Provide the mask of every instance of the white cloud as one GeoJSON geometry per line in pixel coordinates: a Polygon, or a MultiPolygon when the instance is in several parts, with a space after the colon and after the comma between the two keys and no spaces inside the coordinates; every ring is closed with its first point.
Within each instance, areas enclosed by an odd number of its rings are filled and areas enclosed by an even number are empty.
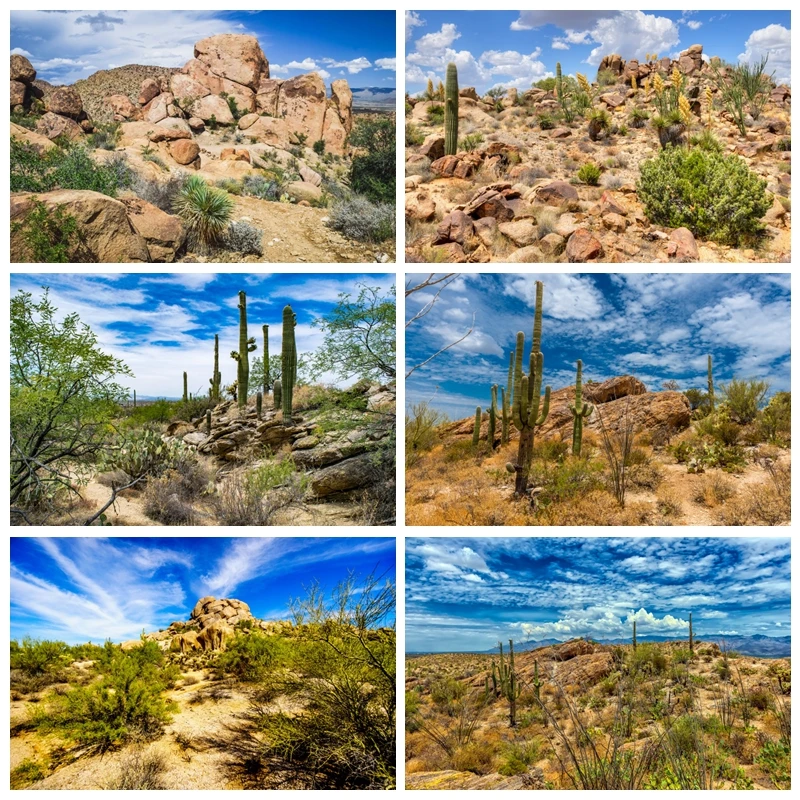
{"type": "MultiPolygon", "coordinates": [[[[544,291],[547,303],[543,303],[545,315],[556,319],[569,320],[593,320],[600,316],[605,306],[602,295],[590,278],[584,278],[563,273],[546,275],[544,291]]],[[[504,294],[523,300],[531,309],[535,308],[536,284],[537,277],[532,276],[514,276],[506,279],[504,290],[504,294]]]]}
{"type": "Polygon", "coordinates": [[[780,24],[772,24],[766,27],[753,31],[745,43],[745,51],[738,56],[739,61],[743,63],[754,64],[759,62],[764,56],[768,56],[766,71],[770,73],[774,71],[777,83],[791,83],[791,31],[780,24]]]}
{"type": "Polygon", "coordinates": [[[359,57],[359,58],[343,61],[339,61],[329,58],[322,58],[322,62],[334,68],[341,68],[346,69],[349,74],[356,74],[372,66],[371,62],[366,57],[359,57]]]}
{"type": "Polygon", "coordinates": [[[375,65],[378,69],[396,71],[396,58],[381,58],[375,60],[375,65]]]}
{"type": "Polygon", "coordinates": [[[701,27],[703,23],[695,20],[691,20],[686,22],[687,27],[688,27],[692,30],[697,30],[701,27]]]}
{"type": "Polygon", "coordinates": [[[18,54],[16,55],[21,55],[28,58],[32,58],[33,54],[26,50],[20,47],[16,47],[10,50],[10,54],[13,55],[18,54]]]}
{"type": "Polygon", "coordinates": [[[292,61],[286,64],[286,67],[290,69],[300,69],[309,72],[317,69],[317,63],[312,59],[307,57],[302,61],[292,61]]]}
{"type": "Polygon", "coordinates": [[[637,10],[626,10],[611,18],[600,19],[591,32],[592,40],[599,44],[593,49],[586,62],[595,66],[599,64],[603,56],[612,53],[620,53],[624,59],[636,58],[643,59],[646,54],[652,52],[664,52],[678,44],[680,40],[678,25],[668,18],[645,13],[637,10]]]}
{"type": "Polygon", "coordinates": [[[417,12],[411,11],[405,11],[405,39],[406,41],[410,40],[413,35],[415,27],[420,27],[426,25],[425,21],[421,19],[417,12]]]}
{"type": "Polygon", "coordinates": [[[570,46],[563,41],[554,38],[551,45],[552,49],[563,50],[570,50],[570,46]]]}
{"type": "Polygon", "coordinates": [[[424,56],[439,55],[441,51],[451,47],[454,41],[461,37],[456,25],[452,23],[443,23],[439,31],[426,34],[416,40],[415,45],[416,52],[424,56]]]}

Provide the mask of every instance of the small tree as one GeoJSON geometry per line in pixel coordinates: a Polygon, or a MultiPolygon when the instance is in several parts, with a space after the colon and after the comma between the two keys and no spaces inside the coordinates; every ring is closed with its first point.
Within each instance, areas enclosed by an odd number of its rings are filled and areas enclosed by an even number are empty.
{"type": "Polygon", "coordinates": [[[21,291],[11,300],[11,392],[10,399],[11,435],[11,458],[10,481],[12,512],[25,519],[25,509],[52,498],[59,491],[75,491],[74,483],[82,478],[87,467],[103,449],[112,419],[129,391],[115,381],[121,376],[132,376],[130,369],[121,361],[97,348],[97,335],[74,314],[69,314],[60,323],[46,287],[43,295],[37,302],[30,293],[21,291]]]}
{"type": "Polygon", "coordinates": [[[311,365],[311,374],[316,377],[330,371],[343,380],[354,378],[375,380],[383,378],[394,379],[396,375],[395,349],[396,317],[395,291],[393,286],[387,295],[381,295],[381,289],[360,284],[358,297],[353,301],[349,293],[340,293],[338,304],[329,314],[314,321],[313,325],[325,334],[323,344],[314,355],[311,365]]]}
{"type": "Polygon", "coordinates": [[[349,137],[349,144],[357,151],[353,158],[350,173],[350,186],[352,190],[366,196],[374,202],[394,204],[396,189],[396,138],[394,122],[387,117],[377,119],[359,119],[349,137]]]}
{"type": "Polygon", "coordinates": [[[770,387],[768,382],[754,379],[742,380],[733,377],[729,383],[720,387],[732,418],[735,422],[744,425],[753,421],[764,404],[765,399],[770,387]]]}

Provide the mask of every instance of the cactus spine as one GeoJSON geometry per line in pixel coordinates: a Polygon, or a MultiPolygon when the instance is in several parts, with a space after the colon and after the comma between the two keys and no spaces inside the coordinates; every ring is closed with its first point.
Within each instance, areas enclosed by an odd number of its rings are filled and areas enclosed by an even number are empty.
{"type": "Polygon", "coordinates": [[[494,445],[496,429],[497,407],[497,394],[498,386],[496,384],[492,386],[491,393],[491,402],[489,414],[489,420],[488,441],[491,449],[494,449],[494,445]]]}
{"type": "Polygon", "coordinates": [[[569,407],[573,415],[573,433],[572,452],[574,456],[579,457],[580,455],[582,442],[583,420],[591,415],[594,409],[592,404],[584,403],[582,399],[582,362],[579,358],[577,362],[577,369],[575,389],[575,404],[569,407]]]}
{"type": "Polygon", "coordinates": [[[511,469],[516,472],[515,493],[520,497],[527,494],[529,476],[532,458],[535,429],[543,425],[549,413],[551,387],[545,386],[544,400],[542,404],[541,391],[543,364],[543,356],[541,349],[543,285],[542,281],[536,281],[536,301],[532,345],[529,360],[529,375],[522,373],[522,362],[525,343],[524,333],[518,331],[516,345],[512,409],[514,425],[520,433],[516,466],[512,464],[511,469]]]}
{"type": "Polygon", "coordinates": [[[482,417],[481,406],[476,407],[476,408],[472,443],[474,447],[478,446],[480,438],[480,433],[482,417]]]}
{"type": "Polygon", "coordinates": [[[694,642],[693,631],[692,616],[692,612],[690,612],[689,617],[689,649],[691,654],[694,655],[694,642]]]}
{"type": "Polygon", "coordinates": [[[239,300],[238,306],[240,319],[239,326],[239,350],[231,353],[231,357],[238,362],[237,379],[238,388],[237,395],[238,409],[243,410],[247,403],[249,378],[249,352],[253,352],[256,348],[255,339],[247,336],[246,294],[243,290],[238,293],[239,300]]]}
{"type": "Polygon", "coordinates": [[[268,335],[269,325],[262,325],[263,339],[263,383],[262,392],[264,397],[268,397],[269,391],[270,375],[269,366],[269,342],[268,335]]]}
{"type": "Polygon", "coordinates": [[[284,424],[292,424],[292,407],[293,391],[296,374],[296,355],[295,332],[296,318],[291,307],[288,305],[283,308],[282,327],[282,403],[284,424]]]}
{"type": "Polygon", "coordinates": [[[516,727],[516,704],[521,692],[521,687],[515,671],[514,661],[513,640],[509,639],[509,661],[505,662],[503,656],[503,645],[499,642],[499,665],[492,662],[492,681],[496,691],[509,702],[509,721],[510,727],[516,727]]]}
{"type": "Polygon", "coordinates": [[[261,392],[256,393],[256,405],[257,419],[261,420],[262,416],[262,412],[263,396],[261,392]]]}
{"type": "Polygon", "coordinates": [[[633,650],[636,650],[637,645],[636,628],[636,621],[634,618],[633,625],[633,631],[632,640],[633,650]]]}
{"type": "Polygon", "coordinates": [[[185,370],[183,373],[183,399],[182,397],[184,403],[188,402],[188,380],[187,373],[185,370]]]}
{"type": "Polygon", "coordinates": [[[712,366],[712,357],[709,353],[708,358],[708,397],[711,411],[714,412],[715,400],[712,366]]]}
{"type": "Polygon", "coordinates": [[[458,147],[458,117],[459,97],[457,70],[455,63],[448,63],[446,71],[445,100],[445,114],[444,118],[445,138],[445,155],[455,155],[458,147]]]}
{"type": "Polygon", "coordinates": [[[221,398],[221,375],[219,371],[219,336],[215,334],[214,351],[214,364],[213,377],[209,380],[211,388],[210,393],[211,401],[215,404],[219,403],[221,398]]]}

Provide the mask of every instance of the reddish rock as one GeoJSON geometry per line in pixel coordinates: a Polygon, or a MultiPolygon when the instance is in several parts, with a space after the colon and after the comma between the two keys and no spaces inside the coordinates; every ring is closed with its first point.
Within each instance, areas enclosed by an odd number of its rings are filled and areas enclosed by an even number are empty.
{"type": "Polygon", "coordinates": [[[487,217],[474,220],[474,232],[481,242],[486,247],[491,247],[498,229],[497,221],[492,217],[487,217]]]}
{"type": "Polygon", "coordinates": [[[453,242],[435,246],[431,249],[435,251],[435,259],[437,263],[466,263],[467,259],[462,247],[458,243],[453,242]]]}
{"type": "Polygon", "coordinates": [[[72,87],[59,87],[52,92],[46,99],[46,111],[72,118],[77,120],[81,115],[83,108],[82,100],[77,90],[72,87]]]}
{"type": "Polygon", "coordinates": [[[463,167],[459,158],[453,155],[448,155],[440,158],[431,163],[431,169],[434,173],[443,177],[454,177],[458,168],[460,174],[458,176],[466,179],[471,176],[473,169],[472,165],[468,163],[463,167]]]}
{"type": "Polygon", "coordinates": [[[122,94],[115,94],[104,98],[103,103],[109,107],[112,111],[114,116],[124,120],[134,119],[139,113],[139,108],[133,104],[127,96],[122,94]]]}
{"type": "Polygon", "coordinates": [[[429,158],[432,162],[444,157],[444,137],[437,134],[430,134],[425,139],[419,151],[420,154],[429,158]]]}
{"type": "Polygon", "coordinates": [[[572,133],[568,128],[560,127],[552,130],[550,134],[550,138],[555,139],[562,139],[570,137],[572,133]]]}
{"type": "Polygon", "coordinates": [[[191,113],[193,117],[199,118],[208,123],[213,117],[218,124],[227,125],[234,123],[234,118],[227,103],[221,97],[214,95],[209,95],[195,102],[191,107],[191,113]]]}
{"type": "Polygon", "coordinates": [[[601,243],[585,228],[578,228],[570,237],[567,243],[566,250],[567,259],[571,263],[581,263],[602,258],[604,254],[604,250],[601,243]]]}
{"type": "Polygon", "coordinates": [[[200,151],[199,146],[193,141],[189,139],[181,139],[170,142],[169,147],[170,156],[180,165],[190,165],[198,159],[200,151]]]}
{"type": "Polygon", "coordinates": [[[609,108],[614,109],[624,104],[626,99],[618,93],[614,92],[600,95],[599,100],[605,104],[609,108]]]}
{"type": "Polygon", "coordinates": [[[474,224],[472,219],[461,210],[453,210],[442,219],[441,223],[437,226],[436,235],[433,244],[437,245],[451,242],[455,242],[461,245],[466,244],[472,238],[474,230],[474,224]]]}
{"type": "Polygon", "coordinates": [[[686,227],[681,227],[672,231],[670,235],[670,243],[675,245],[674,257],[676,261],[684,263],[697,261],[699,256],[698,249],[694,235],[686,227]]]}
{"type": "Polygon", "coordinates": [[[489,187],[485,187],[478,192],[469,202],[464,209],[465,213],[474,218],[493,217],[499,222],[509,221],[514,218],[515,214],[505,197],[499,192],[489,187]]]}
{"type": "Polygon", "coordinates": [[[260,119],[260,115],[256,113],[250,113],[241,117],[238,122],[238,128],[241,130],[246,130],[254,124],[260,119]]]}
{"type": "Polygon", "coordinates": [[[25,84],[30,84],[36,79],[36,71],[26,57],[18,54],[14,54],[10,56],[10,79],[25,84]]]}
{"type": "Polygon", "coordinates": [[[615,213],[608,213],[603,216],[602,219],[603,226],[608,229],[618,233],[623,233],[627,228],[627,220],[622,215],[615,213]]]}
{"type": "Polygon", "coordinates": [[[149,254],[151,262],[170,263],[174,262],[186,239],[186,232],[180,217],[170,215],[153,205],[143,200],[137,198],[124,200],[129,220],[133,228],[145,241],[149,254]]]}
{"type": "Polygon", "coordinates": [[[574,186],[564,181],[552,181],[536,188],[535,193],[535,200],[539,202],[554,206],[559,206],[568,201],[578,201],[578,193],[574,186]]]}
{"type": "Polygon", "coordinates": [[[138,101],[140,105],[144,106],[151,102],[161,91],[158,82],[149,78],[143,81],[140,87],[140,91],[138,101]]]}
{"type": "Polygon", "coordinates": [[[269,64],[256,38],[248,35],[234,34],[221,34],[206,38],[196,43],[194,49],[195,58],[206,66],[212,74],[249,88],[255,91],[258,87],[262,77],[269,78],[269,64]]]}
{"type": "Polygon", "coordinates": [[[598,384],[584,384],[584,397],[594,403],[605,403],[615,399],[645,394],[647,390],[644,383],[632,376],[628,375],[611,378],[598,384]]]}
{"type": "Polygon", "coordinates": [[[188,75],[181,73],[177,73],[171,76],[170,83],[170,92],[182,107],[187,107],[197,100],[210,94],[211,93],[208,87],[195,80],[188,75]]]}
{"type": "Polygon", "coordinates": [[[590,654],[580,655],[566,662],[556,666],[556,680],[560,686],[592,686],[610,674],[613,668],[613,658],[610,652],[603,651],[590,654]]]}
{"type": "Polygon", "coordinates": [[[618,197],[612,192],[608,191],[604,191],[600,199],[599,205],[601,214],[612,213],[627,217],[628,212],[628,208],[622,199],[618,197]]]}
{"type": "Polygon", "coordinates": [[[220,152],[220,160],[225,161],[241,161],[249,163],[251,160],[249,151],[245,149],[225,148],[220,152]]]}
{"type": "Polygon", "coordinates": [[[36,127],[36,132],[52,140],[56,139],[60,136],[65,136],[72,140],[82,139],[84,132],[80,125],[70,118],[50,112],[46,112],[39,120],[36,127]]]}

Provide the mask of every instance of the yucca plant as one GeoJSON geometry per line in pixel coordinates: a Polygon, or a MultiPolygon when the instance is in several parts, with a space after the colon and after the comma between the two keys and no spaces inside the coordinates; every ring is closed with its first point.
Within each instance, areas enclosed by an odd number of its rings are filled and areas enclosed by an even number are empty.
{"type": "Polygon", "coordinates": [[[187,181],[174,202],[174,207],[177,213],[185,222],[192,242],[204,248],[209,248],[218,242],[227,229],[233,210],[233,201],[226,191],[209,186],[200,176],[193,175],[187,181]]]}
{"type": "Polygon", "coordinates": [[[644,127],[645,123],[649,118],[649,114],[646,110],[639,108],[633,108],[630,114],[630,121],[633,128],[640,128],[644,127]]]}
{"type": "Polygon", "coordinates": [[[589,112],[587,116],[589,123],[588,131],[591,141],[597,141],[601,133],[609,130],[611,126],[611,117],[608,111],[601,109],[596,109],[589,112]]]}

